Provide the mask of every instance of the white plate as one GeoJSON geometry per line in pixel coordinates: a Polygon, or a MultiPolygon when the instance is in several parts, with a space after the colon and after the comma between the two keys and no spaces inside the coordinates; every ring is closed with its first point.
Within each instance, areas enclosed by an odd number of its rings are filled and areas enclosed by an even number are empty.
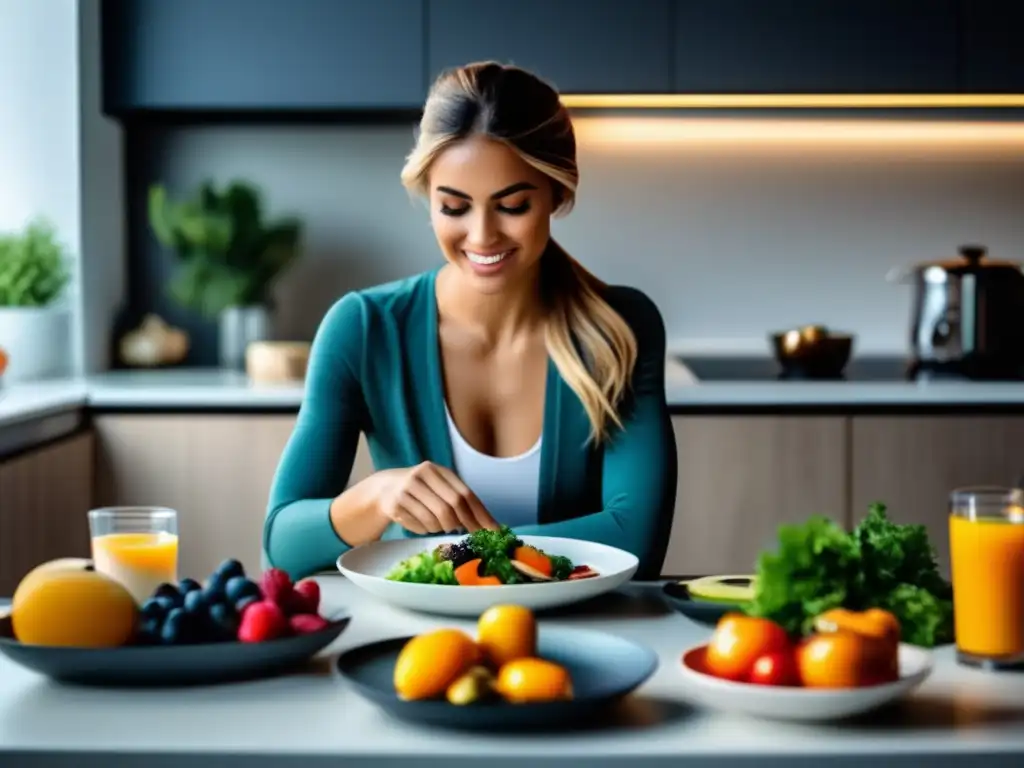
{"type": "Polygon", "coordinates": [[[685,683],[683,694],[694,703],[733,714],[741,714],[765,719],[809,722],[837,720],[863,714],[895,701],[915,689],[930,675],[933,665],[931,652],[923,648],[902,643],[899,648],[900,680],[890,683],[860,688],[838,689],[809,689],[793,687],[774,687],[727,681],[697,670],[687,663],[687,659],[693,660],[706,646],[702,644],[684,651],[680,665],[685,683]]]}
{"type": "Polygon", "coordinates": [[[337,567],[352,583],[392,604],[421,612],[453,616],[477,617],[492,605],[512,602],[536,610],[562,606],[586,600],[615,589],[630,579],[638,568],[638,559],[631,553],[608,546],[582,540],[537,536],[522,536],[523,542],[551,554],[568,557],[575,565],[588,565],[600,574],[595,577],[570,581],[496,586],[456,586],[407,583],[387,580],[384,576],[401,561],[443,543],[460,541],[465,536],[439,536],[375,542],[346,552],[338,558],[337,567]]]}

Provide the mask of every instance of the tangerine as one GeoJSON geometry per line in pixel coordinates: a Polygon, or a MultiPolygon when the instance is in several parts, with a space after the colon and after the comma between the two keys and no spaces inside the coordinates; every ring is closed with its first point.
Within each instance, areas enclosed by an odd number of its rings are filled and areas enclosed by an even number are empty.
{"type": "Polygon", "coordinates": [[[554,662],[538,658],[521,658],[501,666],[495,686],[503,698],[514,703],[546,702],[559,700],[572,699],[573,689],[571,677],[567,669],[554,662]]]}
{"type": "Polygon", "coordinates": [[[444,694],[447,688],[465,672],[479,662],[482,654],[474,641],[462,631],[455,629],[439,629],[415,636],[404,645],[396,661],[393,677],[396,694],[404,700],[415,700],[435,698],[444,694]]]}
{"type": "Polygon", "coordinates": [[[486,610],[478,619],[477,643],[496,669],[513,660],[536,655],[537,629],[534,614],[527,608],[517,605],[496,605],[486,610]]]}

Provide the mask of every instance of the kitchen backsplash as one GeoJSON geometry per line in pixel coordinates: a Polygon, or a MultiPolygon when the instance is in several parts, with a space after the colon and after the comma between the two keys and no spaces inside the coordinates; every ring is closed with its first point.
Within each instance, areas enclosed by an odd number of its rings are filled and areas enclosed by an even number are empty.
{"type": "MultiPolygon", "coordinates": [[[[905,351],[911,289],[885,281],[891,268],[955,254],[960,243],[981,242],[996,256],[1024,259],[1024,126],[757,120],[712,120],[624,116],[578,118],[581,182],[576,210],[555,224],[555,234],[569,251],[607,282],[632,284],[647,292],[663,311],[671,344],[675,347],[750,352],[764,351],[767,330],[818,322],[858,334],[858,352],[899,354],[905,351]]],[[[209,176],[221,182],[241,176],[264,187],[271,212],[300,214],[306,224],[307,255],[279,285],[279,328],[287,338],[310,338],[325,310],[345,291],[401,277],[437,264],[439,257],[424,203],[410,198],[398,182],[400,168],[413,140],[412,126],[168,126],[132,131],[127,156],[131,213],[129,295],[142,308],[154,308],[192,332],[196,364],[216,361],[215,329],[183,314],[162,295],[172,261],[147,233],[144,190],[154,180],[182,193],[209,176]]]]}

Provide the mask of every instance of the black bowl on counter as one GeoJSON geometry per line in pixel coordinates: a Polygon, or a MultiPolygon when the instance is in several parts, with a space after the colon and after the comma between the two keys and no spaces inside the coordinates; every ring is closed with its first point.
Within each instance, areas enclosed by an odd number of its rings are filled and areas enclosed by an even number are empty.
{"type": "Polygon", "coordinates": [[[821,326],[806,326],[804,327],[770,334],[770,339],[775,358],[782,370],[783,377],[790,378],[823,379],[840,379],[852,355],[853,343],[853,334],[835,333],[821,326]]]}

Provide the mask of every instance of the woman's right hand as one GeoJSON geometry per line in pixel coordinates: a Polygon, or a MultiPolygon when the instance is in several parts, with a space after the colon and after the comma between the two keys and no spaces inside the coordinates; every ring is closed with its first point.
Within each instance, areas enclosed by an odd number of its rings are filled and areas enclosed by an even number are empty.
{"type": "Polygon", "coordinates": [[[383,470],[375,475],[380,484],[377,499],[378,510],[386,518],[415,534],[423,535],[465,530],[471,533],[480,529],[498,529],[499,525],[487,511],[477,496],[448,468],[429,462],[424,462],[414,467],[383,470]]]}

